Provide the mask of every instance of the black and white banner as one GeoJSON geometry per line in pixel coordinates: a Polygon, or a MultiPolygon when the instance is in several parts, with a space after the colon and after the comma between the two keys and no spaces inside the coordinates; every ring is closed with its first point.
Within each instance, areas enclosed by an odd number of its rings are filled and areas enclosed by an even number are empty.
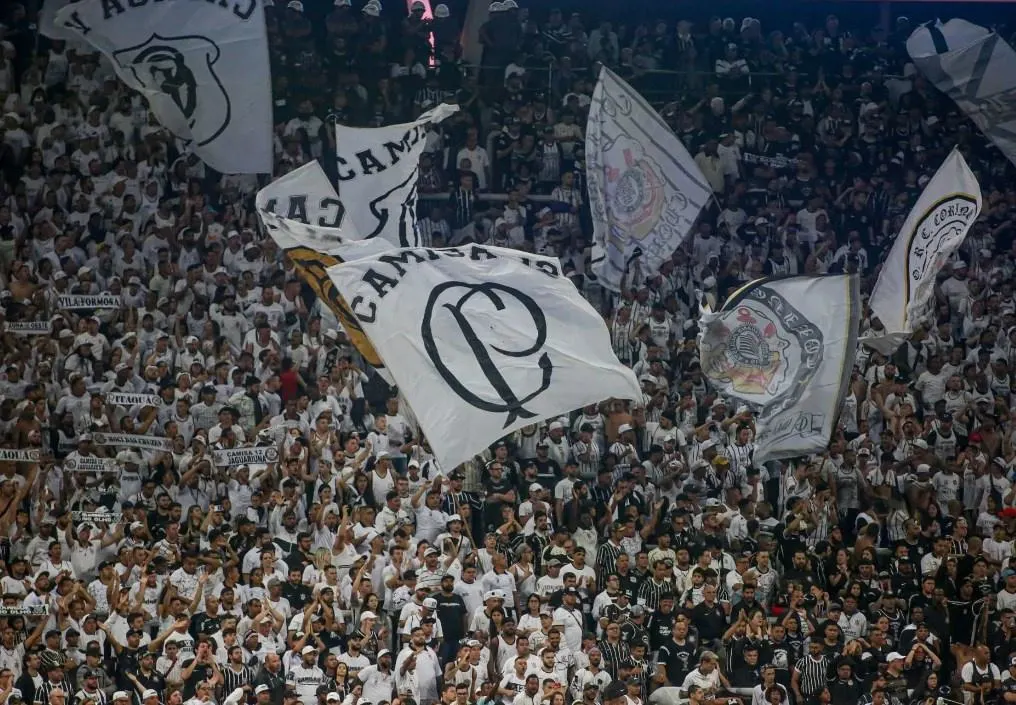
{"type": "Polygon", "coordinates": [[[98,511],[72,511],[71,515],[74,522],[87,522],[99,524],[116,524],[122,522],[122,513],[117,513],[98,511]]]}
{"type": "Polygon", "coordinates": [[[87,309],[116,309],[121,307],[122,303],[122,297],[110,294],[88,295],[82,295],[66,294],[57,297],[57,308],[66,310],[87,309]]]}
{"type": "Polygon", "coordinates": [[[994,31],[961,19],[952,19],[945,23],[937,21],[923,25],[913,32],[907,41],[907,50],[919,71],[939,90],[947,94],[981,131],[1012,163],[1016,165],[1016,51],[994,31]]]}
{"type": "Polygon", "coordinates": [[[982,196],[977,180],[958,150],[954,149],[925,187],[898,234],[884,263],[869,301],[872,311],[883,324],[884,332],[879,336],[862,338],[860,342],[886,355],[891,355],[913,332],[933,303],[936,278],[946,262],[961,245],[981,212],[982,196]]]}
{"type": "Polygon", "coordinates": [[[4,449],[0,448],[0,461],[9,462],[38,462],[41,456],[40,449],[4,449]]]}
{"type": "Polygon", "coordinates": [[[173,448],[173,443],[171,439],[161,437],[138,434],[110,433],[92,433],[93,442],[97,445],[106,447],[113,446],[121,446],[159,452],[157,451],[171,452],[173,448]]]}
{"type": "Polygon", "coordinates": [[[218,2],[141,2],[118,0],[83,0],[58,10],[54,21],[60,32],[69,32],[103,53],[111,61],[123,83],[144,95],[160,123],[212,168],[224,173],[271,173],[273,162],[273,113],[267,36],[263,0],[222,0],[218,2]]]}
{"type": "Polygon", "coordinates": [[[856,351],[860,311],[859,282],[855,275],[756,280],[735,291],[718,312],[702,311],[699,347],[702,368],[710,384],[723,395],[747,402],[759,410],[754,463],[820,452],[826,448],[850,380],[856,351]]]}
{"type": "Polygon", "coordinates": [[[712,197],[712,189],[687,150],[663,119],[640,94],[613,72],[603,66],[593,94],[586,131],[585,145],[589,199],[593,223],[592,269],[603,286],[612,291],[620,291],[626,270],[633,258],[641,258],[646,275],[654,275],[690,233],[700,212],[712,197]]]}
{"type": "Polygon", "coordinates": [[[37,617],[48,616],[50,612],[49,604],[27,605],[22,604],[20,605],[0,605],[0,617],[12,617],[16,616],[29,617],[37,617]]]}
{"type": "Polygon", "coordinates": [[[279,458],[278,448],[274,446],[250,447],[218,450],[214,451],[214,461],[217,466],[233,467],[243,465],[262,465],[277,462],[279,458]]]}
{"type": "Polygon", "coordinates": [[[127,407],[138,406],[145,406],[160,407],[164,404],[162,398],[156,394],[131,393],[121,392],[109,392],[105,396],[107,404],[127,407]]]}
{"type": "Polygon", "coordinates": [[[792,157],[787,157],[780,155],[764,155],[756,153],[742,151],[741,156],[741,161],[746,164],[763,166],[768,168],[789,170],[790,169],[795,169],[800,165],[800,160],[792,157]]]}
{"type": "Polygon", "coordinates": [[[68,471],[72,472],[93,473],[101,473],[116,472],[120,469],[115,459],[92,456],[73,456],[65,459],[63,463],[63,468],[68,471]]]}
{"type": "Polygon", "coordinates": [[[357,259],[329,268],[328,273],[380,355],[411,408],[428,410],[418,420],[442,468],[449,471],[498,439],[522,427],[609,398],[642,400],[642,392],[632,371],[618,362],[604,321],[561,272],[559,260],[496,247],[471,246],[445,249],[409,248],[357,259]]]}
{"type": "Polygon", "coordinates": [[[52,323],[47,320],[37,320],[35,321],[9,321],[4,323],[4,331],[12,334],[25,336],[40,335],[49,335],[52,330],[52,323]]]}
{"type": "Polygon", "coordinates": [[[258,192],[256,198],[257,209],[290,221],[319,228],[311,233],[305,233],[293,244],[279,243],[284,249],[299,244],[308,238],[320,238],[319,249],[327,252],[327,246],[335,242],[360,239],[346,217],[346,211],[335,190],[319,163],[314,160],[277,178],[258,192]]]}
{"type": "Polygon", "coordinates": [[[348,210],[347,219],[361,238],[383,238],[398,247],[412,247],[419,243],[416,227],[416,208],[419,161],[425,147],[428,125],[442,121],[459,110],[458,105],[442,104],[423,114],[414,122],[377,128],[355,128],[336,124],[335,131],[339,186],[339,194],[344,204],[356,204],[348,210]]]}

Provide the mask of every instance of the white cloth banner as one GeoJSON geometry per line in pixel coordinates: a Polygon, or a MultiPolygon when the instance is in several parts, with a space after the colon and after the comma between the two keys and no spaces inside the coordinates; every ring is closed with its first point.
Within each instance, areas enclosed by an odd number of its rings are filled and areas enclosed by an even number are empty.
{"type": "Polygon", "coordinates": [[[38,462],[41,456],[39,449],[4,449],[0,448],[0,461],[15,462],[38,462]]]}
{"type": "Polygon", "coordinates": [[[167,438],[140,434],[108,433],[97,433],[92,433],[93,441],[97,446],[122,446],[152,451],[157,451],[173,452],[173,441],[167,438]]]}
{"type": "Polygon", "coordinates": [[[936,277],[949,257],[960,247],[981,211],[982,197],[978,183],[959,151],[954,149],[927,184],[897,235],[892,248],[883,265],[869,301],[870,308],[883,324],[886,334],[862,338],[862,343],[887,355],[891,354],[911,334],[932,301],[936,277]]]}
{"type": "Polygon", "coordinates": [[[63,466],[64,469],[71,472],[98,473],[115,472],[119,470],[119,467],[114,459],[94,456],[80,456],[65,459],[63,466]]]}
{"type": "Polygon", "coordinates": [[[489,446],[492,442],[524,426],[609,398],[641,400],[643,396],[633,372],[618,362],[602,318],[561,273],[559,260],[496,247],[473,246],[442,249],[406,248],[355,260],[329,268],[328,273],[380,354],[395,382],[413,408],[427,410],[418,420],[442,468],[449,471],[489,446]]]}
{"type": "Polygon", "coordinates": [[[71,512],[73,522],[86,522],[98,524],[114,524],[119,523],[122,519],[122,513],[114,513],[106,511],[89,511],[77,510],[71,512]]]}
{"type": "Polygon", "coordinates": [[[67,310],[94,309],[113,309],[120,308],[122,304],[122,297],[113,294],[83,295],[66,294],[57,296],[57,308],[67,310]]]}
{"type": "Polygon", "coordinates": [[[855,275],[756,280],[735,291],[718,312],[704,311],[700,323],[699,349],[702,368],[708,380],[721,394],[747,402],[759,409],[754,463],[819,452],[826,449],[850,379],[855,358],[860,311],[859,284],[855,275]]]}
{"type": "Polygon", "coordinates": [[[209,166],[223,173],[271,173],[273,162],[273,114],[267,34],[262,0],[223,0],[219,2],[127,2],[123,0],[82,0],[57,11],[55,23],[93,46],[111,61],[122,81],[145,96],[158,120],[209,166]]]}
{"type": "Polygon", "coordinates": [[[593,223],[592,269],[602,285],[611,291],[620,292],[623,277],[632,259],[641,257],[644,273],[654,275],[661,265],[688,236],[700,212],[712,196],[712,189],[687,150],[656,111],[633,88],[604,66],[594,91],[586,131],[585,148],[589,197],[593,223]]]}
{"type": "Polygon", "coordinates": [[[1016,51],[995,32],[962,19],[952,19],[945,23],[938,21],[920,26],[907,40],[907,49],[916,67],[936,88],[948,95],[982,132],[1012,163],[1016,165],[1016,51]]]}
{"type": "Polygon", "coordinates": [[[213,452],[215,464],[219,466],[233,467],[243,465],[262,465],[277,462],[279,458],[279,450],[273,445],[271,446],[238,448],[217,450],[213,452]]]}
{"type": "Polygon", "coordinates": [[[33,321],[9,321],[4,323],[4,331],[18,335],[47,335],[51,333],[52,329],[52,323],[47,320],[37,320],[33,321]]]}
{"type": "Polygon", "coordinates": [[[39,32],[43,35],[52,39],[67,41],[80,41],[80,36],[75,32],[56,23],[56,16],[66,6],[73,4],[78,0],[45,0],[39,12],[39,32]]]}
{"type": "Polygon", "coordinates": [[[107,404],[127,407],[138,406],[146,406],[159,407],[163,406],[163,399],[158,395],[152,394],[117,392],[109,392],[105,397],[107,404]]]}
{"type": "Polygon", "coordinates": [[[273,237],[283,249],[300,246],[308,246],[308,240],[321,252],[328,252],[329,246],[349,240],[360,240],[348,219],[343,204],[320,164],[314,160],[278,178],[257,192],[255,203],[260,215],[272,216],[277,219],[314,227],[299,229],[300,236],[286,241],[285,232],[280,234],[272,233],[273,237]]]}
{"type": "Polygon", "coordinates": [[[424,150],[429,123],[439,123],[459,110],[458,105],[442,104],[423,114],[414,122],[377,128],[358,128],[335,125],[339,191],[343,203],[357,205],[347,213],[355,231],[365,239],[380,237],[399,247],[417,246],[416,208],[419,159],[424,150]]]}

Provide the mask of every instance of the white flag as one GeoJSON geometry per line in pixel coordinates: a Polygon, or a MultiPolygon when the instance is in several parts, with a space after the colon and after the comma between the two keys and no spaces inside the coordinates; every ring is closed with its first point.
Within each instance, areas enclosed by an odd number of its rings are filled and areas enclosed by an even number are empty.
{"type": "Polygon", "coordinates": [[[45,0],[39,12],[39,32],[48,38],[65,41],[80,41],[80,35],[67,28],[57,24],[56,19],[58,12],[68,5],[72,4],[78,0],[45,0]]]}
{"type": "Polygon", "coordinates": [[[322,168],[314,161],[275,180],[256,194],[255,204],[260,218],[269,235],[294,263],[298,273],[329,309],[366,362],[376,368],[382,367],[383,363],[326,273],[326,269],[340,262],[332,252],[348,238],[356,240],[358,236],[348,223],[345,210],[322,168]]]}
{"type": "Polygon", "coordinates": [[[952,19],[945,23],[938,21],[920,26],[907,40],[907,50],[919,71],[938,89],[948,95],[992,143],[999,148],[1012,163],[1016,164],[1016,53],[1008,43],[993,31],[961,19],[952,19]]]}
{"type": "Polygon", "coordinates": [[[273,161],[271,84],[266,27],[262,0],[223,0],[219,2],[136,2],[125,0],[82,0],[58,10],[56,25],[89,43],[111,61],[122,81],[144,95],[161,124],[183,141],[210,167],[224,173],[271,173],[273,161]]]}
{"type": "Polygon", "coordinates": [[[891,250],[883,265],[869,302],[871,309],[883,324],[886,335],[862,338],[862,342],[886,355],[891,354],[911,334],[932,301],[936,277],[946,261],[961,245],[980,213],[982,198],[978,183],[959,151],[954,149],[925,187],[898,234],[891,250]]]}
{"type": "Polygon", "coordinates": [[[428,124],[442,121],[459,110],[457,105],[443,104],[423,114],[415,122],[376,128],[357,128],[335,125],[336,136],[339,190],[344,203],[357,205],[348,212],[353,227],[365,239],[380,237],[399,247],[417,246],[416,215],[417,186],[419,160],[424,150],[428,124]]]}
{"type": "MultiPolygon", "coordinates": [[[[314,160],[276,179],[259,191],[256,197],[256,207],[285,219],[308,225],[345,231],[341,237],[347,239],[360,239],[348,221],[343,204],[320,164],[314,160]]],[[[339,237],[337,233],[332,237],[339,237]]]]}
{"type": "Polygon", "coordinates": [[[603,286],[613,291],[620,291],[623,277],[630,261],[641,256],[646,275],[654,274],[689,234],[700,212],[712,196],[712,189],[684,146],[654,109],[633,88],[604,66],[593,94],[586,131],[587,180],[593,225],[592,270],[603,286]]]}
{"type": "Polygon", "coordinates": [[[753,281],[732,294],[719,312],[704,312],[700,324],[699,346],[702,369],[711,385],[725,395],[750,403],[759,409],[754,463],[823,451],[828,443],[853,371],[860,311],[858,279],[852,274],[753,281]]]}
{"type": "Polygon", "coordinates": [[[388,370],[412,408],[428,410],[418,420],[441,466],[449,471],[501,437],[529,424],[610,398],[643,399],[633,372],[617,362],[604,321],[561,272],[558,260],[502,248],[472,246],[446,249],[408,248],[354,260],[331,268],[327,271],[385,362],[388,370]]]}

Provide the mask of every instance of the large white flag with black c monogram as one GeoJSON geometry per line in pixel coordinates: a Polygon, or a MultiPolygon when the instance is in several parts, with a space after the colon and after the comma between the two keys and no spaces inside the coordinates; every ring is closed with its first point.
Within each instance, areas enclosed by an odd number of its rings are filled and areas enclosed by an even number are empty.
{"type": "Polygon", "coordinates": [[[943,23],[937,20],[921,26],[912,33],[906,44],[908,52],[920,73],[938,89],[950,97],[977,126],[981,131],[1012,163],[1016,165],[1016,50],[994,31],[961,19],[953,19],[943,23]]]}
{"type": "Polygon", "coordinates": [[[402,394],[413,408],[427,411],[417,417],[441,467],[449,471],[502,437],[526,425],[611,398],[642,400],[642,393],[633,372],[616,359],[604,321],[561,272],[559,260],[496,247],[466,246],[459,248],[404,248],[348,261],[328,269],[328,274],[380,355],[402,394]]]}
{"type": "Polygon", "coordinates": [[[219,2],[137,2],[125,0],[81,0],[57,10],[53,23],[59,35],[73,35],[103,53],[112,63],[120,79],[131,88],[143,94],[160,123],[210,167],[224,173],[271,173],[273,164],[273,112],[267,34],[262,0],[223,0],[219,2]]]}
{"type": "Polygon", "coordinates": [[[442,121],[459,110],[458,105],[442,104],[422,114],[414,122],[374,128],[358,128],[335,124],[336,154],[338,166],[339,194],[345,204],[357,204],[349,209],[350,224],[366,239],[378,237],[389,241],[396,247],[413,247],[419,243],[416,222],[417,186],[420,158],[425,148],[428,125],[442,121]]]}
{"type": "Polygon", "coordinates": [[[833,275],[754,280],[733,293],[718,312],[704,311],[700,321],[699,349],[702,369],[710,384],[724,395],[747,402],[758,410],[754,463],[821,452],[828,444],[848,386],[855,358],[860,310],[859,283],[855,275],[833,275]]]}
{"type": "Polygon", "coordinates": [[[862,338],[862,343],[886,355],[890,354],[911,335],[932,302],[936,277],[949,257],[960,247],[981,212],[982,196],[978,182],[959,151],[954,149],[927,184],[905,221],[883,265],[869,302],[872,311],[884,325],[885,335],[862,338]]]}
{"type": "Polygon", "coordinates": [[[713,190],[687,150],[656,111],[630,86],[604,66],[593,94],[586,130],[585,149],[587,165],[586,174],[593,225],[592,270],[604,287],[615,292],[620,291],[626,270],[633,259],[641,258],[644,273],[655,274],[690,233],[700,212],[712,196],[713,190]]]}

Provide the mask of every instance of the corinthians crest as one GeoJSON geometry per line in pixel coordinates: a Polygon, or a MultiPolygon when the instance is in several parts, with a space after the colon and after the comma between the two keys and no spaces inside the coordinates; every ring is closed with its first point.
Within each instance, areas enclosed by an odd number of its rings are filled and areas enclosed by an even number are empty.
{"type": "Polygon", "coordinates": [[[145,42],[113,52],[112,57],[132,80],[133,87],[145,94],[163,124],[179,137],[190,140],[201,146],[211,143],[223,133],[231,122],[232,112],[230,97],[214,68],[222,53],[220,47],[207,36],[175,36],[165,37],[154,32],[145,42]]]}
{"type": "Polygon", "coordinates": [[[721,325],[717,331],[723,336],[722,347],[711,361],[708,377],[728,380],[735,394],[754,396],[772,396],[777,393],[787,375],[787,352],[791,345],[790,339],[781,336],[779,327],[766,311],[756,310],[748,306],[738,306],[733,326],[721,325]]]}
{"type": "MultiPolygon", "coordinates": [[[[668,208],[666,184],[661,174],[661,167],[635,142],[621,136],[613,146],[613,151],[623,156],[623,164],[605,167],[607,204],[613,222],[612,227],[618,231],[615,235],[626,240],[642,241],[660,225],[668,208]]],[[[677,191],[677,207],[683,210],[687,205],[686,199],[677,191]]]]}
{"type": "Polygon", "coordinates": [[[775,402],[784,407],[795,404],[821,362],[823,353],[822,332],[784,298],[768,287],[762,285],[753,288],[740,298],[735,297],[718,313],[704,315],[703,320],[705,324],[700,347],[703,370],[711,383],[730,395],[753,403],[770,405],[775,402]]]}

